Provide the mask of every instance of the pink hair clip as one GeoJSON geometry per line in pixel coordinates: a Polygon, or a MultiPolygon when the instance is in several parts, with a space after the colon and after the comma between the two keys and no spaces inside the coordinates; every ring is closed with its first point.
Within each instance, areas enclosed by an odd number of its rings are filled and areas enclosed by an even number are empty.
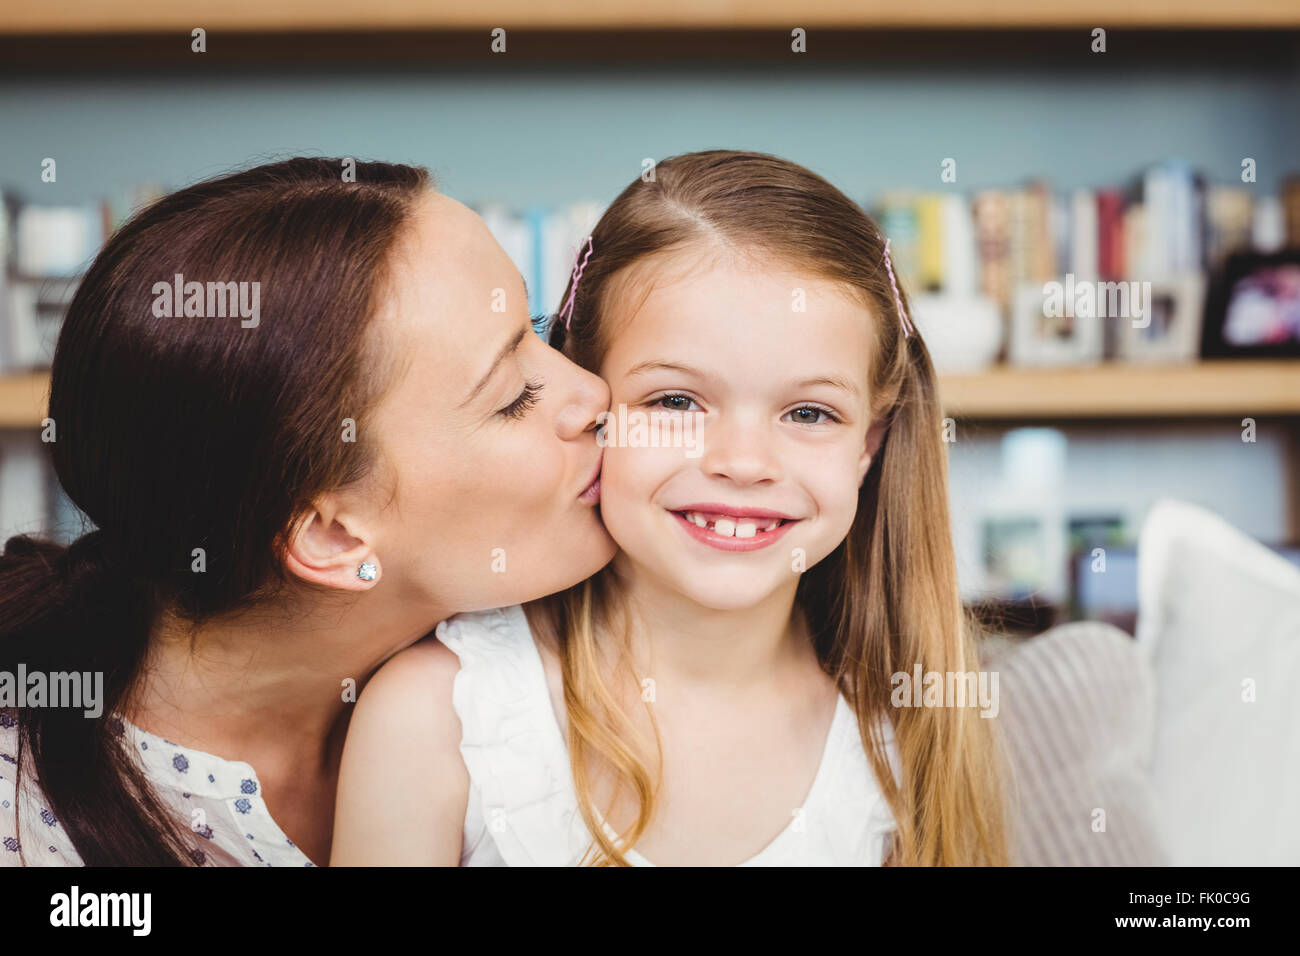
{"type": "Polygon", "coordinates": [[[581,243],[579,246],[572,272],[572,279],[569,297],[559,313],[565,316],[565,326],[568,330],[574,308],[579,283],[593,249],[592,237],[588,236],[586,240],[587,250],[584,258],[581,254],[581,243]]]}
{"type": "Polygon", "coordinates": [[[914,331],[902,301],[900,292],[892,265],[890,253],[890,239],[886,239],[884,253],[884,259],[893,290],[905,337],[909,337],[914,331]]]}

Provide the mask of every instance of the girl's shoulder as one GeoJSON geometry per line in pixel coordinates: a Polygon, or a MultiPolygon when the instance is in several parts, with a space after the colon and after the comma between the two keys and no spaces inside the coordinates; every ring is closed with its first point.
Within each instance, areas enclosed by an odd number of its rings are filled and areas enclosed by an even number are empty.
{"type": "Polygon", "coordinates": [[[460,754],[461,722],[453,702],[461,664],[455,654],[429,635],[387,660],[366,683],[350,717],[339,775],[331,865],[407,865],[454,864],[459,856],[459,840],[470,786],[460,754]]]}
{"type": "MultiPolygon", "coordinates": [[[[541,634],[535,635],[523,606],[459,615],[439,626],[436,637],[459,656],[460,666],[454,701],[462,725],[461,753],[472,782],[462,865],[571,865],[579,859],[589,839],[577,808],[562,727],[562,688],[554,660],[541,634]]],[[[538,629],[544,632],[544,615],[538,615],[538,629]]]]}
{"type": "Polygon", "coordinates": [[[435,719],[442,725],[463,719],[467,703],[504,682],[518,685],[532,676],[538,654],[522,607],[514,606],[458,614],[438,624],[433,632],[389,658],[372,676],[362,692],[358,712],[381,713],[384,722],[418,712],[424,720],[435,719]]]}
{"type": "Polygon", "coordinates": [[[452,652],[463,664],[491,657],[512,656],[533,646],[533,637],[528,618],[520,604],[504,607],[457,614],[438,625],[434,633],[436,641],[452,652]]]}
{"type": "Polygon", "coordinates": [[[492,675],[520,671],[528,653],[535,653],[523,608],[516,606],[458,614],[438,624],[433,632],[387,659],[368,680],[360,696],[349,729],[349,739],[378,733],[385,734],[395,726],[410,728],[419,721],[433,737],[459,742],[463,707],[485,684],[500,683],[492,675]]]}
{"type": "Polygon", "coordinates": [[[398,652],[381,665],[367,684],[361,700],[370,699],[372,707],[382,699],[384,709],[389,710],[409,704],[425,707],[431,696],[451,707],[459,676],[469,665],[516,654],[530,637],[527,620],[520,605],[457,614],[438,624],[433,632],[398,652]]]}

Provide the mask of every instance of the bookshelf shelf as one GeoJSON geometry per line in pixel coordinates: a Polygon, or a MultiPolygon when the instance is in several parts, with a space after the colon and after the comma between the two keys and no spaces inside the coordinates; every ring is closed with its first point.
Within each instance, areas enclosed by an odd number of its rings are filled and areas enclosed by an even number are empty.
{"type": "Polygon", "coordinates": [[[593,5],[585,0],[496,0],[468,5],[451,0],[378,0],[360,5],[339,0],[286,0],[272,5],[260,0],[227,0],[221,4],[179,4],[171,0],[57,0],[39,4],[13,4],[0,17],[0,34],[146,33],[187,32],[199,24],[210,31],[457,30],[504,28],[523,30],[663,30],[712,29],[871,28],[949,29],[1105,27],[1254,27],[1300,26],[1300,10],[1292,0],[1243,0],[1229,5],[1212,0],[1153,0],[1140,4],[1125,0],[1095,0],[1045,4],[1038,0],[1008,0],[976,8],[964,0],[921,0],[908,4],[843,0],[812,0],[793,13],[786,0],[660,0],[652,4],[593,5]]]}
{"type": "Polygon", "coordinates": [[[0,428],[37,428],[44,417],[47,404],[49,385],[49,373],[33,373],[17,375],[0,376],[0,428]]]}
{"type": "MultiPolygon", "coordinates": [[[[1086,368],[1049,368],[1037,369],[1002,367],[974,374],[941,376],[940,393],[946,413],[961,418],[981,420],[1126,419],[1133,420],[1225,416],[1300,416],[1300,359],[1288,360],[1212,360],[1180,366],[1147,366],[1112,363],[1086,368]]],[[[0,377],[0,428],[36,428],[44,416],[49,384],[48,373],[0,377]]]]}
{"type": "Polygon", "coordinates": [[[958,417],[978,419],[1154,419],[1230,415],[1300,415],[1300,359],[1286,360],[1210,360],[1184,365],[1149,365],[1111,363],[1085,368],[999,368],[975,374],[942,376],[939,392],[947,412],[958,417]]]}

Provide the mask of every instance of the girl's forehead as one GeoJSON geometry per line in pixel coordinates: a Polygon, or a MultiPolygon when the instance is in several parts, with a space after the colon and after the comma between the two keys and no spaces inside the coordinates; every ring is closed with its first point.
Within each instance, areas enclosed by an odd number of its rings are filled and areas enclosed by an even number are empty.
{"type": "Polygon", "coordinates": [[[869,373],[873,321],[867,307],[841,291],[834,281],[807,276],[717,270],[671,286],[657,287],[618,320],[599,372],[612,383],[639,368],[681,366],[709,371],[717,380],[770,382],[794,376],[803,379],[833,378],[858,382],[865,388],[869,373]]]}

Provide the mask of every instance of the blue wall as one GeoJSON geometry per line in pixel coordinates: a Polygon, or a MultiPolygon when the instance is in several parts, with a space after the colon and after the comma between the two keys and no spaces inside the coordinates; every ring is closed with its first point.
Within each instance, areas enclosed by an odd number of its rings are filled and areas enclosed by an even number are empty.
{"type": "Polygon", "coordinates": [[[468,202],[499,200],[514,205],[610,199],[639,172],[641,159],[718,145],[772,151],[814,167],[861,201],[895,186],[937,187],[940,159],[956,157],[960,190],[1013,183],[1028,175],[1044,175],[1061,188],[1121,183],[1147,162],[1181,157],[1219,181],[1234,181],[1243,155],[1259,161],[1259,189],[1275,193],[1283,173],[1300,171],[1298,68],[1264,64],[1111,70],[1099,63],[1092,68],[980,67],[785,70],[776,66],[560,71],[546,68],[409,73],[375,71],[340,74],[266,71],[208,77],[185,74],[85,76],[0,81],[0,185],[40,201],[77,203],[141,181],[175,186],[265,158],[301,153],[379,158],[426,164],[436,171],[447,193],[468,202]],[[39,162],[46,155],[58,159],[59,183],[39,183],[39,162]]]}

